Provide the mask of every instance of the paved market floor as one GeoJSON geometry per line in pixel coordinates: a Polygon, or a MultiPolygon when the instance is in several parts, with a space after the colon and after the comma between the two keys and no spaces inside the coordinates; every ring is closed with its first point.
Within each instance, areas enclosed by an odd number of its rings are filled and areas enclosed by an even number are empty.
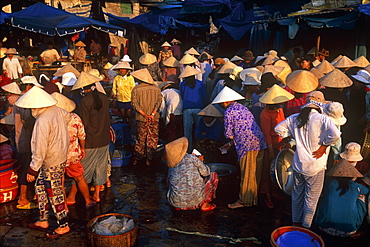
{"type": "MultiPolygon", "coordinates": [[[[113,168],[111,178],[113,186],[102,191],[102,201],[91,209],[85,210],[82,196],[78,195],[76,205],[70,207],[69,219],[71,232],[57,239],[46,239],[44,233],[27,227],[28,223],[36,221],[38,216],[38,209],[28,210],[16,210],[16,200],[0,205],[0,246],[48,247],[46,246],[60,247],[64,246],[77,247],[89,246],[86,231],[86,226],[89,220],[99,215],[110,213],[121,213],[131,215],[139,222],[139,236],[137,246],[151,246],[155,247],[170,246],[270,246],[270,235],[273,230],[279,227],[291,224],[290,207],[290,197],[275,198],[275,209],[268,209],[261,198],[260,206],[245,208],[241,208],[232,210],[227,208],[227,204],[236,201],[238,193],[238,178],[237,174],[220,182],[216,200],[217,208],[213,211],[203,213],[199,211],[175,211],[169,205],[166,198],[167,187],[166,178],[167,167],[159,161],[149,167],[139,163],[137,167],[130,165],[120,168],[113,168]],[[196,232],[210,235],[204,236],[189,234],[196,232]],[[246,238],[255,238],[254,242],[246,238]]],[[[355,240],[348,238],[334,238],[322,234],[326,246],[370,246],[370,227],[366,222],[362,228],[366,233],[362,238],[355,240]]],[[[51,227],[56,227],[55,218],[51,218],[53,223],[51,227]]],[[[320,233],[314,226],[313,231],[320,233]]]]}

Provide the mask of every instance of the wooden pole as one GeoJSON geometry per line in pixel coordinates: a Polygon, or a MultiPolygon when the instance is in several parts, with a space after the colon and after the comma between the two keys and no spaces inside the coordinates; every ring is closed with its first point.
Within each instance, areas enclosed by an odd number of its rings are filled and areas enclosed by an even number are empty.
{"type": "Polygon", "coordinates": [[[315,57],[319,56],[318,55],[319,50],[320,46],[320,36],[318,36],[317,39],[315,50],[315,57]]]}

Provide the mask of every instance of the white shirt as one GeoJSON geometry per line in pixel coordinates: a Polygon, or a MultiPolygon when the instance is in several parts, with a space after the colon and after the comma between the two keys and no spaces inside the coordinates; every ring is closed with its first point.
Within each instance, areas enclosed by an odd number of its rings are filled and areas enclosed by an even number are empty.
{"type": "Polygon", "coordinates": [[[45,64],[46,65],[50,65],[54,62],[60,59],[59,53],[54,49],[46,49],[48,50],[44,50],[40,55],[40,56],[43,60],[45,64]]]}
{"type": "Polygon", "coordinates": [[[4,59],[3,66],[3,70],[7,72],[9,77],[12,79],[16,79],[20,77],[19,76],[18,74],[22,74],[23,72],[23,71],[18,59],[14,57],[12,59],[8,59],[10,58],[8,57],[4,59]]]}
{"type": "Polygon", "coordinates": [[[161,117],[165,119],[166,121],[166,125],[169,123],[170,119],[170,114],[178,115],[182,115],[182,100],[180,94],[180,92],[176,89],[171,89],[166,89],[161,92],[163,96],[162,100],[162,104],[160,109],[161,113],[161,117]]]}
{"type": "Polygon", "coordinates": [[[311,110],[307,124],[299,129],[297,125],[297,118],[299,113],[290,116],[275,127],[275,131],[282,139],[292,135],[296,142],[296,150],[293,157],[293,169],[297,172],[308,176],[312,176],[316,174],[321,170],[325,170],[329,151],[329,147],[323,156],[317,159],[313,157],[312,153],[318,150],[321,145],[333,146],[340,137],[341,133],[331,120],[325,115],[319,113],[315,110],[311,110]]]}

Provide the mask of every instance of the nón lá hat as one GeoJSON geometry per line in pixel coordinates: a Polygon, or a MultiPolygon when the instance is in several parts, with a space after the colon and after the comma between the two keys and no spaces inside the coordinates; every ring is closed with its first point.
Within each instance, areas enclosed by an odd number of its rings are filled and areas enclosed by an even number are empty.
{"type": "Polygon", "coordinates": [[[306,93],[310,92],[314,90],[319,86],[319,82],[316,76],[312,73],[306,70],[295,70],[287,76],[287,78],[286,82],[288,87],[295,92],[302,93],[306,93]]]}
{"type": "Polygon", "coordinates": [[[244,59],[236,55],[234,56],[229,60],[232,62],[239,61],[243,61],[244,59]]]}
{"type": "Polygon", "coordinates": [[[65,96],[57,92],[55,92],[50,95],[57,101],[56,107],[57,106],[68,112],[72,112],[76,107],[76,104],[71,100],[65,96]]]}
{"type": "Polygon", "coordinates": [[[73,86],[77,80],[77,79],[74,73],[70,72],[68,72],[62,75],[62,85],[67,86],[73,86]]]}
{"type": "Polygon", "coordinates": [[[293,95],[284,89],[279,86],[280,85],[274,84],[259,100],[260,102],[266,104],[278,104],[286,102],[293,99],[294,97],[294,95],[293,95]]]}
{"type": "Polygon", "coordinates": [[[223,114],[212,104],[210,104],[207,106],[198,113],[197,115],[207,116],[214,117],[223,117],[223,114]]]}
{"type": "Polygon", "coordinates": [[[184,54],[197,55],[201,55],[199,53],[195,48],[191,47],[191,48],[184,52],[184,54]]]}
{"type": "Polygon", "coordinates": [[[88,71],[88,73],[97,77],[101,79],[101,80],[105,78],[100,74],[100,73],[98,69],[92,69],[88,71]]]}
{"type": "Polygon", "coordinates": [[[324,74],[325,74],[329,73],[335,69],[335,67],[326,60],[323,61],[317,66],[315,68],[324,74]]]}
{"type": "Polygon", "coordinates": [[[107,62],[103,68],[103,69],[107,69],[108,70],[112,68],[114,66],[109,62],[107,62]]]}
{"type": "Polygon", "coordinates": [[[81,72],[81,73],[76,82],[73,86],[72,89],[73,90],[79,89],[92,84],[96,84],[95,83],[100,81],[100,78],[92,75],[86,72],[81,72]]]}
{"type": "Polygon", "coordinates": [[[337,61],[343,57],[343,55],[339,55],[334,59],[332,60],[331,64],[334,65],[337,61]]]}
{"type": "Polygon", "coordinates": [[[227,86],[224,86],[224,87],[220,92],[215,98],[212,102],[212,104],[222,103],[224,102],[235,101],[245,99],[244,97],[232,89],[227,86]]]}
{"type": "Polygon", "coordinates": [[[181,64],[191,64],[197,62],[198,60],[194,57],[189,54],[185,54],[181,59],[179,62],[181,64]]]}
{"type": "MultiPolygon", "coordinates": [[[[274,64],[275,66],[279,66],[284,67],[283,71],[278,74],[277,77],[281,79],[284,85],[285,83],[286,85],[286,78],[292,71],[292,70],[288,63],[283,60],[277,60],[274,64]]],[[[283,59],[283,57],[280,58],[283,59]]]]}
{"type": "Polygon", "coordinates": [[[86,46],[82,41],[78,41],[75,45],[77,47],[85,47],[86,46]]]}
{"type": "Polygon", "coordinates": [[[2,124],[11,125],[15,125],[15,120],[14,111],[8,115],[3,117],[3,118],[0,119],[0,123],[2,124]]]}
{"type": "Polygon", "coordinates": [[[180,63],[179,62],[175,57],[172,56],[163,61],[163,65],[169,67],[178,67],[180,63]]]}
{"type": "Polygon", "coordinates": [[[276,76],[281,73],[284,69],[285,68],[281,66],[269,65],[265,65],[262,74],[264,74],[268,72],[270,72],[275,76],[276,76]]]}
{"type": "Polygon", "coordinates": [[[186,66],[184,70],[183,70],[179,76],[179,78],[183,78],[192,76],[198,74],[202,73],[198,70],[188,65],[189,66],[186,66]]]}
{"type": "Polygon", "coordinates": [[[143,55],[139,58],[139,62],[144,65],[149,65],[155,63],[157,61],[157,57],[154,55],[150,53],[147,53],[143,55]]]}
{"type": "Polygon", "coordinates": [[[176,43],[181,44],[181,41],[178,40],[174,38],[170,43],[173,43],[171,44],[176,43]]]}
{"type": "Polygon", "coordinates": [[[247,68],[240,72],[239,76],[243,82],[244,81],[245,81],[246,78],[245,78],[247,74],[256,74],[256,76],[258,79],[259,82],[262,74],[261,71],[260,72],[257,68],[253,67],[251,68],[247,68]]]}
{"type": "Polygon", "coordinates": [[[147,68],[145,68],[143,69],[137,70],[131,73],[131,75],[139,80],[149,84],[155,85],[154,81],[147,68]]]}
{"type": "Polygon", "coordinates": [[[312,73],[319,79],[320,79],[325,76],[325,75],[316,68],[313,68],[309,71],[312,73]]]}
{"type": "Polygon", "coordinates": [[[243,85],[250,86],[254,86],[261,85],[261,82],[257,75],[258,74],[252,73],[248,73],[243,75],[244,80],[242,82],[243,85]]]}
{"type": "Polygon", "coordinates": [[[162,47],[171,47],[171,43],[170,45],[166,40],[161,46],[162,47]]]}
{"type": "Polygon", "coordinates": [[[165,145],[166,154],[167,158],[167,165],[171,168],[176,167],[184,157],[187,151],[188,147],[188,140],[185,136],[175,140],[165,145]]]}
{"type": "Polygon", "coordinates": [[[363,175],[352,165],[346,160],[342,159],[340,162],[334,165],[333,166],[327,173],[326,175],[328,176],[337,177],[351,177],[349,178],[358,177],[363,177],[363,175]]]}
{"type": "Polygon", "coordinates": [[[218,72],[220,74],[230,74],[237,65],[231,62],[232,61],[227,61],[221,68],[218,72]]]}
{"type": "Polygon", "coordinates": [[[342,56],[333,66],[336,68],[345,68],[354,67],[358,66],[358,65],[346,56],[342,56]]]}
{"type": "Polygon", "coordinates": [[[0,143],[3,143],[9,140],[7,137],[1,134],[0,135],[0,143]]]}
{"type": "Polygon", "coordinates": [[[32,87],[32,88],[20,97],[18,99],[15,103],[16,106],[23,108],[40,108],[52,106],[56,104],[57,104],[57,102],[52,96],[42,89],[38,87],[32,87]]]}
{"type": "Polygon", "coordinates": [[[334,88],[345,88],[351,86],[353,83],[351,79],[345,74],[338,69],[336,69],[331,72],[327,74],[319,80],[320,84],[323,86],[334,88]]]}
{"type": "Polygon", "coordinates": [[[354,62],[358,65],[357,66],[364,68],[370,64],[370,63],[366,57],[362,55],[362,56],[359,57],[352,61],[354,62]]]}
{"type": "Polygon", "coordinates": [[[10,83],[6,85],[1,87],[4,90],[10,93],[20,95],[22,93],[19,87],[16,82],[11,82],[13,83],[10,83]]]}
{"type": "Polygon", "coordinates": [[[75,74],[77,78],[78,76],[79,78],[80,72],[73,67],[70,63],[67,63],[67,64],[53,74],[55,76],[61,77],[64,73],[71,72],[75,74]]]}

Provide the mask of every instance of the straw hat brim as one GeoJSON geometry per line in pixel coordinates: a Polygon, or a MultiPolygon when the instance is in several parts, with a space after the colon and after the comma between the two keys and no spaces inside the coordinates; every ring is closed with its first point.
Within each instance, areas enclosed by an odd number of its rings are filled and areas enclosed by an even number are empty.
{"type": "Polygon", "coordinates": [[[197,62],[198,60],[194,57],[188,54],[185,54],[181,59],[179,62],[181,64],[191,64],[197,62]]]}
{"type": "Polygon", "coordinates": [[[171,168],[176,167],[184,157],[186,154],[188,147],[188,140],[185,136],[181,138],[177,139],[165,145],[167,160],[167,165],[171,168]]]}
{"type": "Polygon", "coordinates": [[[10,83],[6,85],[1,87],[4,90],[10,93],[20,95],[22,93],[19,87],[16,82],[11,82],[13,83],[10,83]]]}
{"type": "Polygon", "coordinates": [[[370,81],[363,77],[359,75],[350,75],[357,80],[366,84],[370,84],[370,81]]]}
{"type": "Polygon", "coordinates": [[[79,89],[84,87],[95,83],[100,81],[101,79],[86,72],[81,72],[81,74],[78,78],[74,85],[73,84],[72,90],[74,90],[79,89]]]}
{"type": "Polygon", "coordinates": [[[23,108],[40,108],[49,107],[57,104],[57,102],[52,96],[42,89],[34,86],[28,91],[23,95],[19,97],[17,101],[15,103],[16,106],[23,108]]]}
{"type": "Polygon", "coordinates": [[[342,159],[339,163],[335,164],[327,173],[326,175],[328,176],[337,177],[363,177],[363,175],[352,165],[346,160],[342,159]]]}
{"type": "Polygon", "coordinates": [[[184,70],[180,73],[179,78],[183,78],[188,77],[202,73],[200,71],[188,65],[189,66],[186,66],[184,70]]]}
{"type": "Polygon", "coordinates": [[[266,104],[279,104],[293,99],[294,97],[295,96],[284,89],[279,86],[280,85],[274,84],[259,100],[260,102],[266,104]]]}
{"type": "Polygon", "coordinates": [[[11,125],[15,125],[15,121],[14,110],[12,113],[0,119],[0,123],[2,124],[11,125]]]}
{"type": "Polygon", "coordinates": [[[340,153],[340,157],[343,159],[347,160],[348,161],[354,161],[358,162],[363,160],[363,158],[361,154],[359,153],[355,155],[351,155],[344,151],[345,152],[340,153]]]}
{"type": "Polygon", "coordinates": [[[57,92],[55,92],[51,94],[52,97],[57,100],[57,102],[56,106],[57,106],[62,109],[68,111],[66,112],[71,112],[76,108],[76,104],[71,100],[65,96],[57,92]]]}
{"type": "Polygon", "coordinates": [[[144,69],[137,70],[131,73],[132,76],[139,80],[149,84],[156,85],[153,79],[148,70],[149,69],[144,68],[144,69]]]}
{"type": "Polygon", "coordinates": [[[304,70],[295,70],[287,76],[287,78],[286,82],[288,87],[295,92],[302,93],[307,93],[315,90],[319,85],[319,81],[317,77],[312,73],[308,71],[304,70]]]}
{"type": "Polygon", "coordinates": [[[220,92],[215,98],[212,102],[212,104],[216,104],[225,102],[234,101],[245,99],[244,97],[232,89],[226,86],[224,86],[224,87],[220,92]]]}
{"type": "Polygon", "coordinates": [[[319,80],[320,84],[323,86],[334,88],[343,88],[350,87],[353,83],[353,81],[345,74],[338,69],[336,69],[331,72],[327,74],[319,80]]]}
{"type": "Polygon", "coordinates": [[[139,63],[145,65],[149,65],[155,63],[157,60],[156,56],[152,54],[148,53],[143,55],[139,58],[139,63]]]}
{"type": "Polygon", "coordinates": [[[0,135],[0,143],[3,143],[9,140],[7,137],[1,134],[0,135]]]}
{"type": "Polygon", "coordinates": [[[207,106],[198,113],[197,115],[203,116],[216,117],[222,117],[224,116],[214,105],[210,104],[207,106]]]}
{"type": "Polygon", "coordinates": [[[171,57],[163,61],[163,65],[169,67],[178,67],[180,64],[178,60],[177,62],[177,59],[173,57],[171,57]]]}

